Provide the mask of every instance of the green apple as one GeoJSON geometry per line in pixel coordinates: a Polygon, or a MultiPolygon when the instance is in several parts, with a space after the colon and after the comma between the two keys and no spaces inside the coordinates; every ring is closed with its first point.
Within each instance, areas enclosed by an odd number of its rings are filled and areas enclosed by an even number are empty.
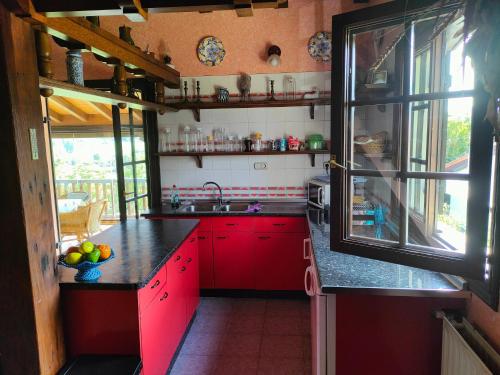
{"type": "Polygon", "coordinates": [[[87,260],[94,263],[97,263],[100,257],[100,251],[97,249],[94,250],[86,256],[87,260]]]}
{"type": "Polygon", "coordinates": [[[92,252],[93,251],[95,246],[94,245],[92,242],[88,241],[84,241],[81,245],[80,247],[83,252],[84,253],[88,254],[92,252]]]}

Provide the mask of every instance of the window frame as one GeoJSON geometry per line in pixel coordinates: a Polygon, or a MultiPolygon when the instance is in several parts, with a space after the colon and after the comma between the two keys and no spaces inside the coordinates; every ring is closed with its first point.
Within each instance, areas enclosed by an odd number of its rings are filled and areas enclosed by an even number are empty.
{"type": "MultiPolygon", "coordinates": [[[[475,218],[474,221],[468,220],[468,233],[478,233],[482,235],[467,238],[466,255],[433,253],[401,246],[379,243],[375,244],[347,238],[345,214],[348,210],[346,194],[349,190],[350,176],[341,168],[332,168],[332,227],[337,229],[331,232],[331,248],[337,251],[458,275],[466,276],[478,280],[483,280],[485,259],[486,235],[489,208],[482,203],[481,197],[489,196],[489,186],[480,181],[490,181],[491,169],[491,152],[487,146],[491,139],[491,132],[483,131],[471,137],[469,169],[469,197],[467,211],[467,218],[475,218]]],[[[332,95],[332,153],[337,163],[345,166],[349,149],[346,140],[350,139],[346,109],[349,103],[354,106],[362,101],[350,100],[348,61],[350,50],[349,27],[363,25],[370,26],[398,20],[405,15],[407,24],[413,20],[408,16],[419,12],[436,3],[436,0],[411,1],[399,0],[396,1],[340,15],[333,17],[332,38],[333,57],[332,62],[332,91],[338,95],[332,95]]],[[[401,90],[401,95],[389,98],[383,98],[372,100],[363,100],[362,105],[392,103],[403,103],[402,116],[408,118],[410,103],[417,101],[420,97],[425,100],[446,99],[470,96],[474,98],[472,118],[472,127],[484,126],[483,121],[487,100],[485,93],[481,90],[469,90],[462,92],[433,93],[422,95],[410,94],[411,70],[410,42],[408,37],[407,44],[404,48],[405,59],[401,90]]],[[[453,9],[460,5],[456,2],[440,8],[440,11],[453,9]]],[[[401,138],[408,138],[408,126],[402,126],[401,138]]],[[[408,154],[401,153],[401,164],[408,165],[408,154]]],[[[405,220],[400,220],[400,232],[407,230],[405,220]]],[[[446,172],[437,172],[434,176],[446,179],[446,172]]],[[[418,178],[419,174],[405,172],[406,177],[418,178]]],[[[433,172],[426,172],[422,177],[432,178],[433,172]]],[[[453,173],[453,180],[458,179],[459,175],[453,173]]],[[[381,174],[376,171],[372,172],[375,177],[381,174]]],[[[406,27],[407,37],[411,29],[406,27]]],[[[406,197],[401,197],[402,202],[406,202],[406,197]]]]}

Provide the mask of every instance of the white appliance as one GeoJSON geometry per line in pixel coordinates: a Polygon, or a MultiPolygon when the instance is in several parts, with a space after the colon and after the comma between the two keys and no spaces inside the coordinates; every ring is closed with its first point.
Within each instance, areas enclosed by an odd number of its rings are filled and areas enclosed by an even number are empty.
{"type": "Polygon", "coordinates": [[[319,281],[317,269],[312,254],[311,243],[310,239],[304,239],[304,259],[309,260],[309,265],[306,270],[304,280],[306,293],[310,298],[311,320],[311,328],[312,370],[312,375],[335,375],[335,348],[336,336],[335,332],[336,328],[336,301],[335,294],[322,294],[319,285],[319,281]]]}
{"type": "Polygon", "coordinates": [[[308,204],[324,209],[330,207],[330,176],[319,176],[309,180],[307,187],[308,199],[308,204]]]}

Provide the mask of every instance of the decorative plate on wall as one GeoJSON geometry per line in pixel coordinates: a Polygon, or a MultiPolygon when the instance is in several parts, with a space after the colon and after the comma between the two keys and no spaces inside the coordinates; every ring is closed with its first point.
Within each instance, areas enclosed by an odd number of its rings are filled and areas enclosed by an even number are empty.
{"type": "Polygon", "coordinates": [[[313,35],[310,39],[308,43],[308,51],[310,55],[313,59],[317,61],[326,62],[330,61],[332,52],[332,36],[330,32],[320,31],[313,35]]]}
{"type": "Polygon", "coordinates": [[[225,56],[225,51],[224,47],[222,43],[218,38],[211,36],[202,39],[199,44],[197,50],[199,61],[208,66],[215,66],[220,64],[223,60],[225,56]]]}

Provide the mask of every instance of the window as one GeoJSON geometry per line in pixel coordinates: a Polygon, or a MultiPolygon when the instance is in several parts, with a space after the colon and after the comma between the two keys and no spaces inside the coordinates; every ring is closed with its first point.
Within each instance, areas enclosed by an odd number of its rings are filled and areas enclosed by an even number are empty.
{"type": "Polygon", "coordinates": [[[475,89],[475,77],[469,59],[463,59],[463,40],[458,32],[463,22],[458,3],[432,8],[432,1],[396,1],[391,3],[333,17],[333,44],[334,56],[332,76],[333,105],[332,128],[332,151],[337,162],[345,167],[332,170],[332,223],[337,230],[332,232],[331,247],[336,250],[473,278],[485,281],[493,147],[492,128],[482,123],[485,109],[484,93],[475,89]]]}

